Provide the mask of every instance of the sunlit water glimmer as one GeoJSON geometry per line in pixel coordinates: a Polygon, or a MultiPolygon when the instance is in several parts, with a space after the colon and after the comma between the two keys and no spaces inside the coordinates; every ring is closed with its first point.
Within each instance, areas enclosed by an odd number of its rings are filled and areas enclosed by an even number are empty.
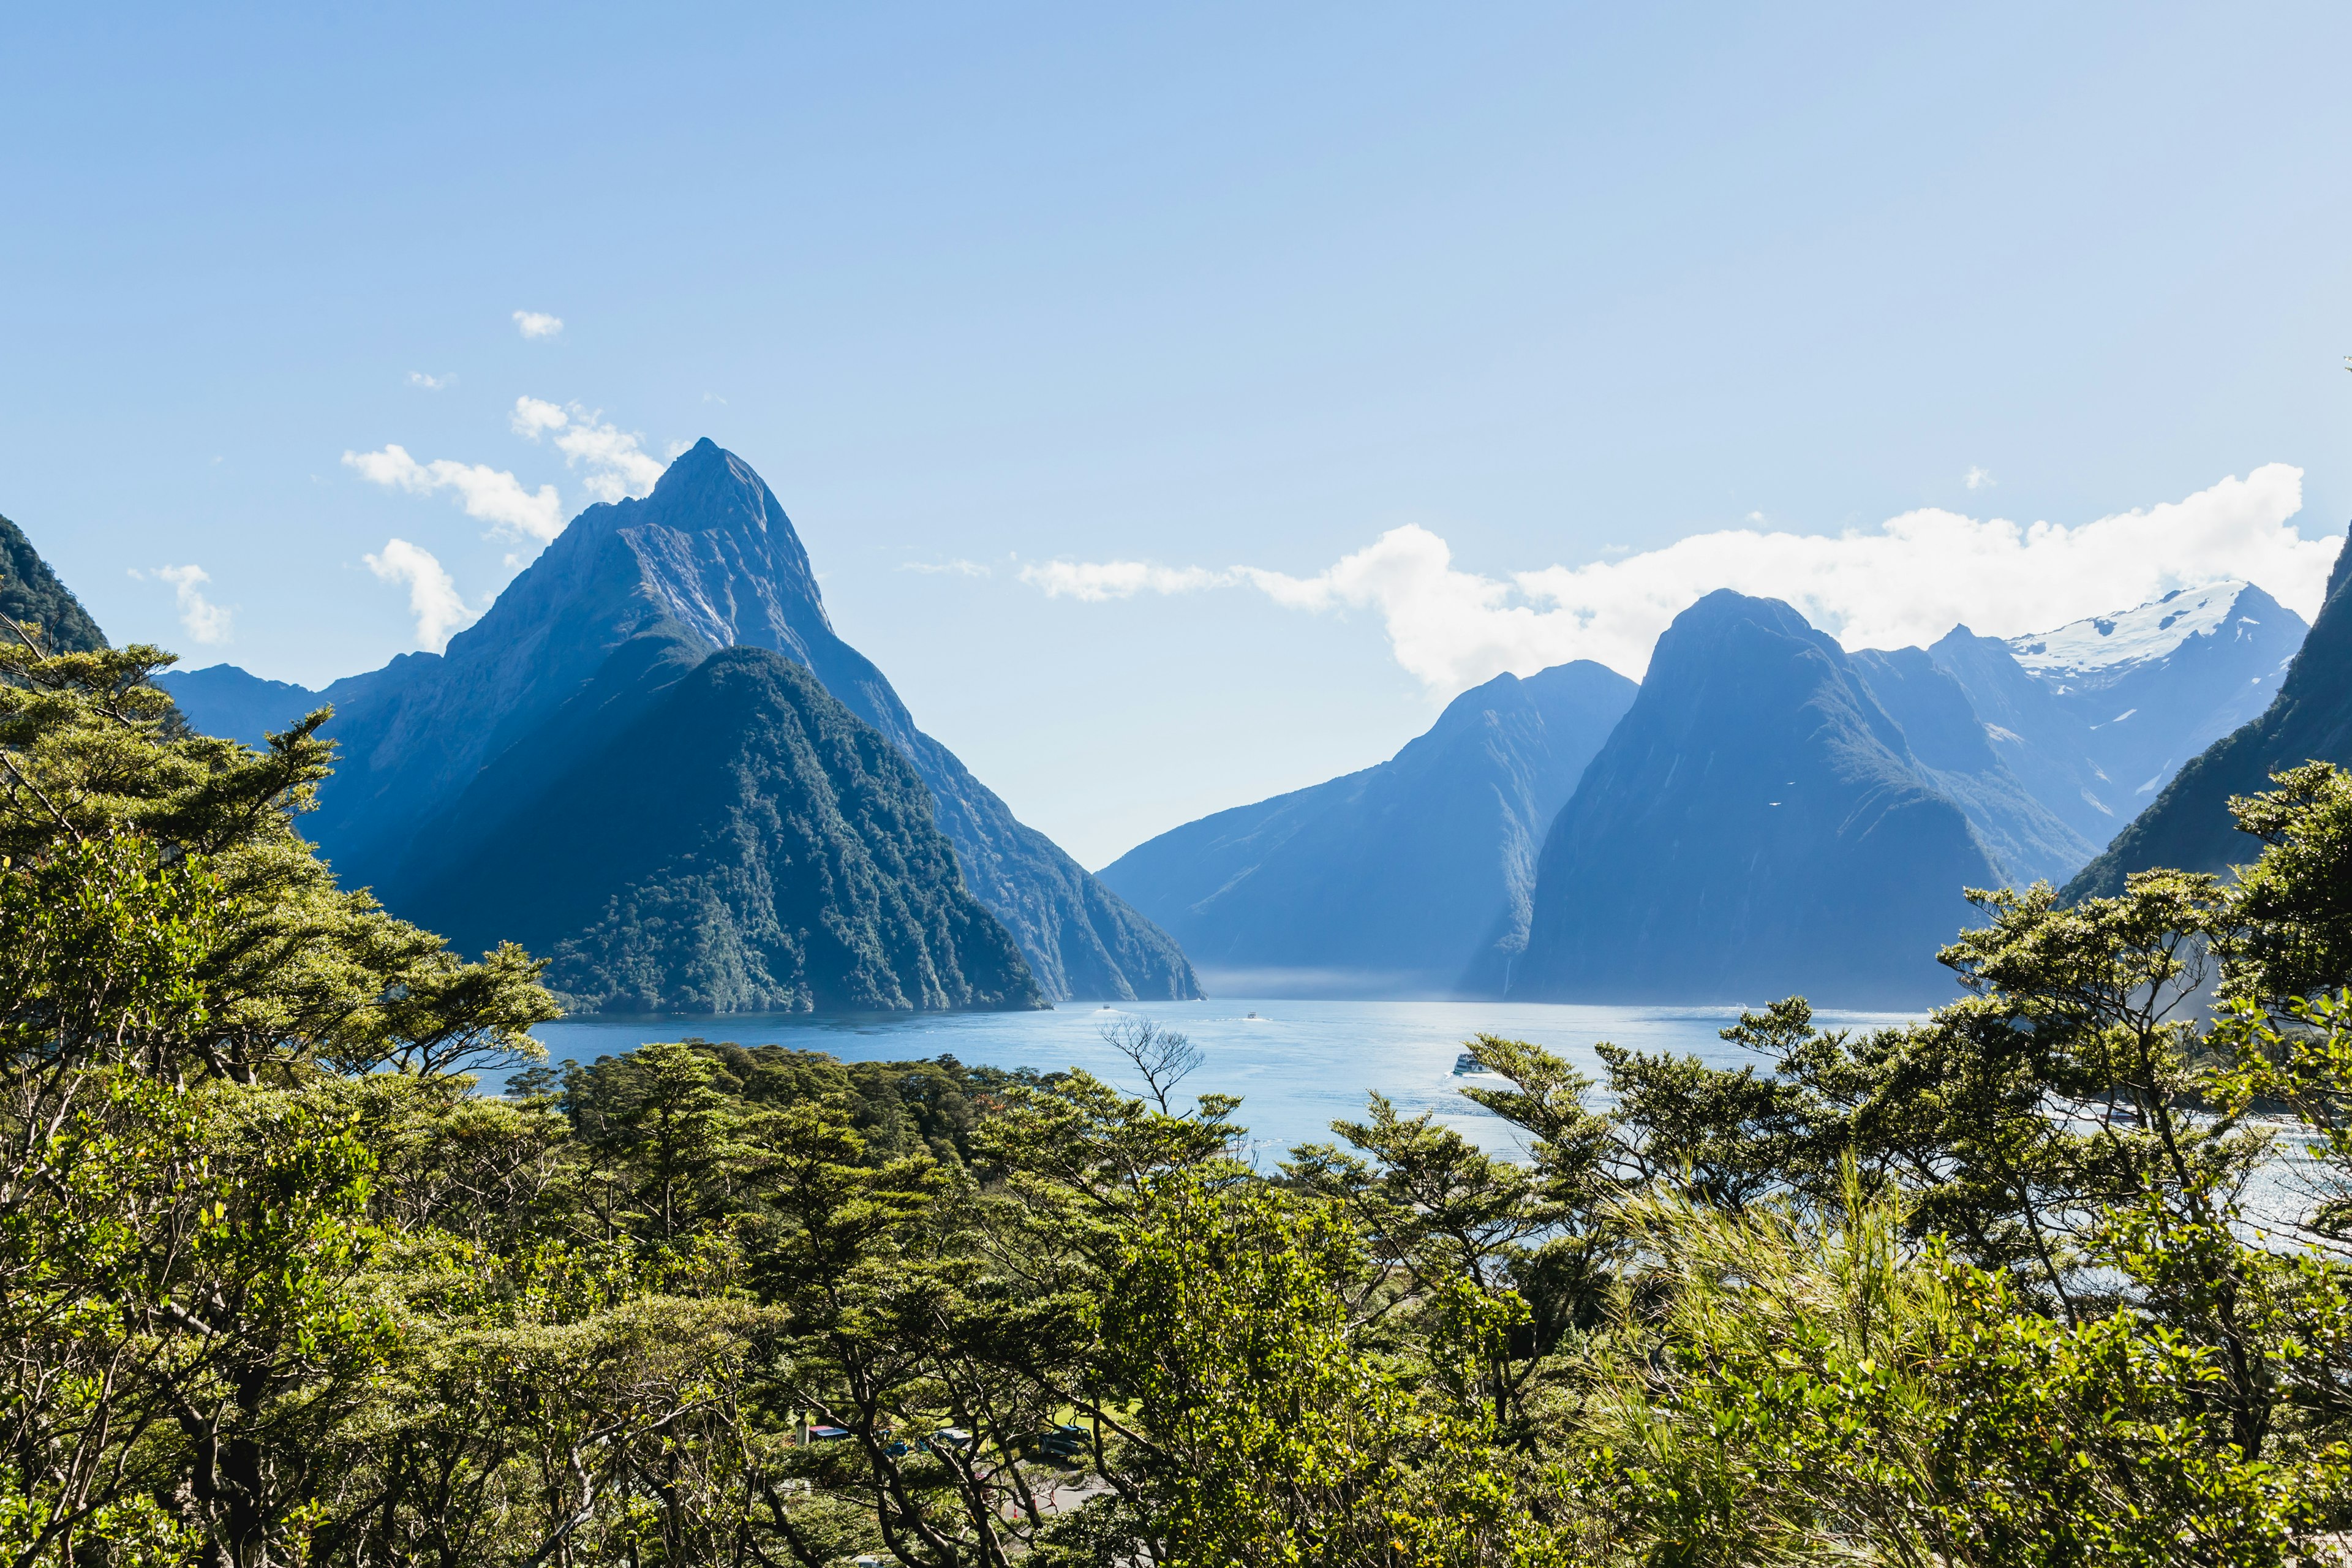
{"type": "MultiPolygon", "coordinates": [[[[1386,1094],[1404,1115],[1428,1110],[1481,1145],[1504,1153],[1518,1149],[1517,1131],[1456,1092],[1469,1079],[1452,1072],[1465,1040],[1481,1032],[1530,1040],[1557,1051],[1598,1079],[1597,1040],[1644,1050],[1696,1054],[1712,1065],[1733,1066],[1752,1058],[1717,1037],[1739,1009],[1552,1005],[1490,1003],[1217,999],[1204,1002],[1139,1004],[1115,1009],[1077,1003],[1042,1012],[897,1016],[731,1015],[569,1018],[536,1031],[556,1061],[623,1053],[648,1041],[699,1037],[822,1050],[846,1061],[955,1058],[968,1064],[1051,1070],[1079,1066],[1132,1092],[1141,1088],[1133,1068],[1100,1039],[1104,1025],[1139,1015],[1183,1032],[1203,1052],[1203,1064],[1181,1087],[1186,1095],[1219,1090],[1244,1097],[1236,1120],[1248,1127],[1263,1160],[1300,1142],[1328,1139],[1331,1121],[1360,1116],[1370,1092],[1386,1094]]],[[[1827,1027],[1866,1027],[1900,1021],[1902,1015],[1823,1013],[1816,1020],[1827,1027]]]]}

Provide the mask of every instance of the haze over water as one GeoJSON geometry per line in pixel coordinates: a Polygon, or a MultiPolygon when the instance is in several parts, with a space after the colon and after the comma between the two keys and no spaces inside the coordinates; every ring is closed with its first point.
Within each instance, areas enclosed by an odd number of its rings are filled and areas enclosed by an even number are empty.
{"type": "MultiPolygon", "coordinates": [[[[1597,1079],[1602,1073],[1592,1045],[1602,1040],[1642,1050],[1695,1054],[1714,1067],[1736,1066],[1757,1058],[1717,1037],[1738,1015],[1738,1007],[1643,1007],[1426,1001],[1362,1001],[1220,998],[1199,1002],[1139,1004],[1118,1009],[1076,1003],[1040,1012],[834,1016],[751,1014],[565,1018],[534,1031],[556,1062],[623,1053],[646,1042],[692,1037],[825,1051],[845,1061],[918,1059],[951,1055],[967,1064],[1046,1070],[1080,1067],[1132,1093],[1142,1088],[1132,1067],[1099,1037],[1105,1024],[1142,1016],[1185,1033],[1205,1058],[1179,1093],[1230,1092],[1244,1097],[1235,1120],[1249,1128],[1261,1163],[1269,1163],[1297,1143],[1328,1140],[1332,1120],[1361,1117],[1370,1092],[1385,1093],[1405,1116],[1429,1110],[1482,1147],[1510,1153],[1521,1146],[1517,1131],[1456,1092],[1467,1083],[1500,1084],[1501,1079],[1456,1077],[1452,1069],[1466,1040],[1481,1032],[1527,1039],[1559,1053],[1597,1079]]],[[[1817,1013],[1822,1026],[1865,1028],[1902,1021],[1903,1014],[1817,1013]]]]}

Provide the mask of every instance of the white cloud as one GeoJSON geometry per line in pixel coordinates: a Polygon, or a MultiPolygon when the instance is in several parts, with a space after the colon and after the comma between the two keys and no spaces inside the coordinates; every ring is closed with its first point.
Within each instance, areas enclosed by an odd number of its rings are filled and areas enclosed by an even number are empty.
{"type": "Polygon", "coordinates": [[[562,319],[551,314],[518,310],[511,313],[521,335],[528,340],[553,337],[561,332],[564,324],[562,319]]]}
{"type": "MultiPolygon", "coordinates": [[[[217,645],[230,640],[234,608],[215,605],[201,591],[202,586],[211,581],[207,573],[196,564],[158,566],[152,576],[173,585],[182,625],[188,636],[198,644],[217,645]]],[[[129,574],[142,581],[148,574],[133,568],[129,574]]]]}
{"type": "Polygon", "coordinates": [[[1248,579],[1247,569],[1236,568],[1220,572],[1198,567],[1175,568],[1142,562],[1077,563],[1055,561],[1022,567],[1020,580],[1041,588],[1050,596],[1065,596],[1090,602],[1129,597],[1140,591],[1171,594],[1233,584],[1248,579]]]}
{"type": "Polygon", "coordinates": [[[1851,648],[1927,643],[1961,623],[1981,634],[2012,636],[2143,603],[2171,589],[2231,576],[2252,580],[2306,616],[2315,614],[2339,540],[2304,540],[2288,521],[2301,508],[2301,469],[2273,463],[2176,501],[2072,526],[1976,519],[1936,508],[1906,512],[1872,529],[1829,536],[1741,529],[1687,537],[1662,549],[1571,567],[1557,565],[1496,578],[1454,569],[1444,539],[1419,526],[1398,527],[1317,575],[1300,578],[1255,568],[1171,568],[1144,562],[1052,563],[1023,568],[1020,577],[1053,595],[1095,601],[1223,586],[1252,586],[1290,608],[1377,608],[1399,663],[1437,693],[1459,690],[1507,669],[1524,675],[1572,658],[1592,658],[1638,678],[1660,631],[1696,599],[1719,587],[1784,600],[1851,648]]]}
{"type": "Polygon", "coordinates": [[[587,410],[576,403],[560,406],[545,400],[519,396],[509,420],[514,432],[534,441],[551,432],[555,447],[564,454],[568,467],[584,467],[586,487],[597,499],[610,502],[650,494],[665,466],[640,448],[641,437],[601,421],[601,412],[587,410]]]}
{"type": "Polygon", "coordinates": [[[520,395],[510,416],[510,426],[516,434],[536,441],[544,432],[560,429],[567,424],[569,416],[562,406],[546,401],[520,395]]]}
{"type": "Polygon", "coordinates": [[[444,489],[454,490],[467,515],[493,524],[493,528],[543,543],[555,538],[564,524],[556,488],[547,484],[531,492],[510,472],[444,459],[420,464],[399,445],[389,445],[378,451],[343,454],[342,462],[371,482],[423,495],[444,489]]]}
{"type": "Polygon", "coordinates": [[[900,570],[927,574],[954,574],[971,577],[987,577],[992,575],[991,570],[987,565],[964,559],[956,559],[942,563],[907,562],[902,563],[900,570]]]}
{"type": "Polygon", "coordinates": [[[407,377],[408,384],[412,386],[429,391],[439,391],[455,384],[457,378],[454,374],[436,376],[424,373],[412,371],[407,377]]]}
{"type": "Polygon", "coordinates": [[[437,653],[445,648],[451,636],[471,624],[478,615],[467,607],[449,574],[432,553],[418,546],[396,537],[389,540],[381,553],[368,553],[362,558],[373,574],[383,582],[407,586],[410,609],[415,619],[415,636],[420,647],[437,653]]]}
{"type": "Polygon", "coordinates": [[[1997,481],[1990,472],[1979,466],[1971,466],[1963,476],[1966,488],[1971,490],[1997,485],[1997,481]]]}

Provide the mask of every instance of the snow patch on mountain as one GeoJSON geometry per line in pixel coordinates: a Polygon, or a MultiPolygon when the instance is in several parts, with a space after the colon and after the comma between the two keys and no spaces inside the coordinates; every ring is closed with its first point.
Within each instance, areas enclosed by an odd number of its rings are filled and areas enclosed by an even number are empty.
{"type": "Polygon", "coordinates": [[[2047,632],[2006,639],[2019,664],[2042,681],[2062,686],[2078,681],[2104,685],[2134,668],[2168,658],[2192,637],[2221,635],[2241,619],[2250,626],[2260,623],[2236,615],[2240,598],[2251,585],[2243,581],[2227,580],[2192,589],[2178,590],[2129,611],[2082,619],[2047,632]]]}

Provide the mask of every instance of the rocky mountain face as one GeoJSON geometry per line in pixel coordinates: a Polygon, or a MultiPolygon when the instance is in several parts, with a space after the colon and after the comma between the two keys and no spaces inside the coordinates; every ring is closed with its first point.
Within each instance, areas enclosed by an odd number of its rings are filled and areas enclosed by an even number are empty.
{"type": "Polygon", "coordinates": [[[1536,856],[1544,833],[1602,741],[1633,700],[1634,683],[1598,664],[1579,660],[1523,679],[1507,673],[1454,700],[1429,730],[1381,765],[1185,825],[1140,845],[1098,873],[1103,881],[1168,930],[1221,984],[1259,994],[1392,995],[1498,993],[1505,966],[1525,943],[1536,856]]]}
{"type": "Polygon", "coordinates": [[[2165,780],[2198,738],[2223,732],[2268,700],[2305,629],[2302,620],[2251,584],[2222,583],[2031,637],[1995,640],[1958,627],[1931,648],[1845,652],[1784,605],[1722,595],[1701,603],[1662,641],[1650,691],[1577,665],[1466,692],[1426,735],[1382,766],[1190,823],[1130,851],[1101,874],[1235,988],[1293,994],[1553,995],[1590,1000],[1752,998],[1807,985],[1826,996],[1906,1003],[1949,993],[1933,951],[1969,917],[1960,887],[2065,881],[2094,857],[2150,780],[2165,780]],[[1564,894],[1536,893],[1531,849],[1541,843],[1564,894]],[[1579,769],[1621,711],[1622,721],[1578,788],[1579,769]]]}
{"type": "Polygon", "coordinates": [[[2064,889],[2069,899],[2120,893],[2128,873],[2158,867],[2215,872],[2251,859],[2259,847],[2236,832],[2226,807],[2229,796],[2263,791],[2274,772],[2315,759],[2352,766],[2352,542],[2336,558],[2321,609],[2261,711],[2203,750],[2178,771],[2140,815],[2064,889]]]}
{"type": "Polygon", "coordinates": [[[2005,639],[1980,637],[1958,626],[1928,652],[1966,689],[1995,750],[2043,805],[2097,849],[2163,789],[2187,760],[2262,712],[2277,692],[2288,665],[2310,628],[2300,616],[2250,583],[2226,582],[2170,594],[2136,609],[2079,621],[2046,633],[2005,639]]]}
{"type": "MultiPolygon", "coordinates": [[[[807,668],[828,693],[898,749],[931,794],[936,825],[953,847],[966,886],[1012,932],[1047,998],[1180,998],[1199,994],[1192,969],[1175,942],[1024,823],[940,743],[919,731],[883,674],[832,631],[805,551],[775,496],[746,462],[705,439],[673,463],[648,498],[587,508],[442,656],[414,654],[316,694],[338,707],[329,732],[342,743],[341,767],[308,825],[347,882],[373,886],[393,909],[449,881],[448,858],[478,840],[484,797],[460,807],[491,764],[510,758],[493,783],[502,801],[525,775],[544,784],[650,709],[672,664],[736,647],[768,648],[807,668]]],[[[193,722],[208,724],[193,689],[181,686],[193,722]]]]}
{"type": "MultiPolygon", "coordinates": [[[[1642,688],[1552,826],[1538,859],[1527,950],[1508,978],[1511,998],[1607,1003],[1752,1003],[1797,993],[1830,1006],[1917,1006],[1948,997],[1953,987],[1933,955],[1969,918],[1960,889],[2007,880],[1966,810],[1934,780],[1939,772],[1996,781],[1950,707],[1950,692],[1910,658],[1884,658],[1864,668],[1785,604],[1724,592],[1699,600],[1662,635],[1642,688]],[[1874,680],[1896,690],[1898,706],[1934,717],[1937,734],[1923,758],[1873,690],[1874,680]]],[[[2021,826],[2036,821],[2007,800],[2002,806],[2021,826]]]]}
{"type": "Polygon", "coordinates": [[[20,526],[0,516],[0,612],[16,622],[37,626],[46,645],[57,652],[93,652],[110,646],[102,631],[37,551],[20,526]]]}
{"type": "Polygon", "coordinates": [[[1961,684],[1922,648],[1892,651],[1863,650],[1850,656],[1854,673],[1901,731],[1918,780],[1959,805],[2006,884],[2022,886],[2041,879],[2061,883],[2091,857],[2096,847],[2049,810],[2024,784],[1997,750],[1961,684]]]}

